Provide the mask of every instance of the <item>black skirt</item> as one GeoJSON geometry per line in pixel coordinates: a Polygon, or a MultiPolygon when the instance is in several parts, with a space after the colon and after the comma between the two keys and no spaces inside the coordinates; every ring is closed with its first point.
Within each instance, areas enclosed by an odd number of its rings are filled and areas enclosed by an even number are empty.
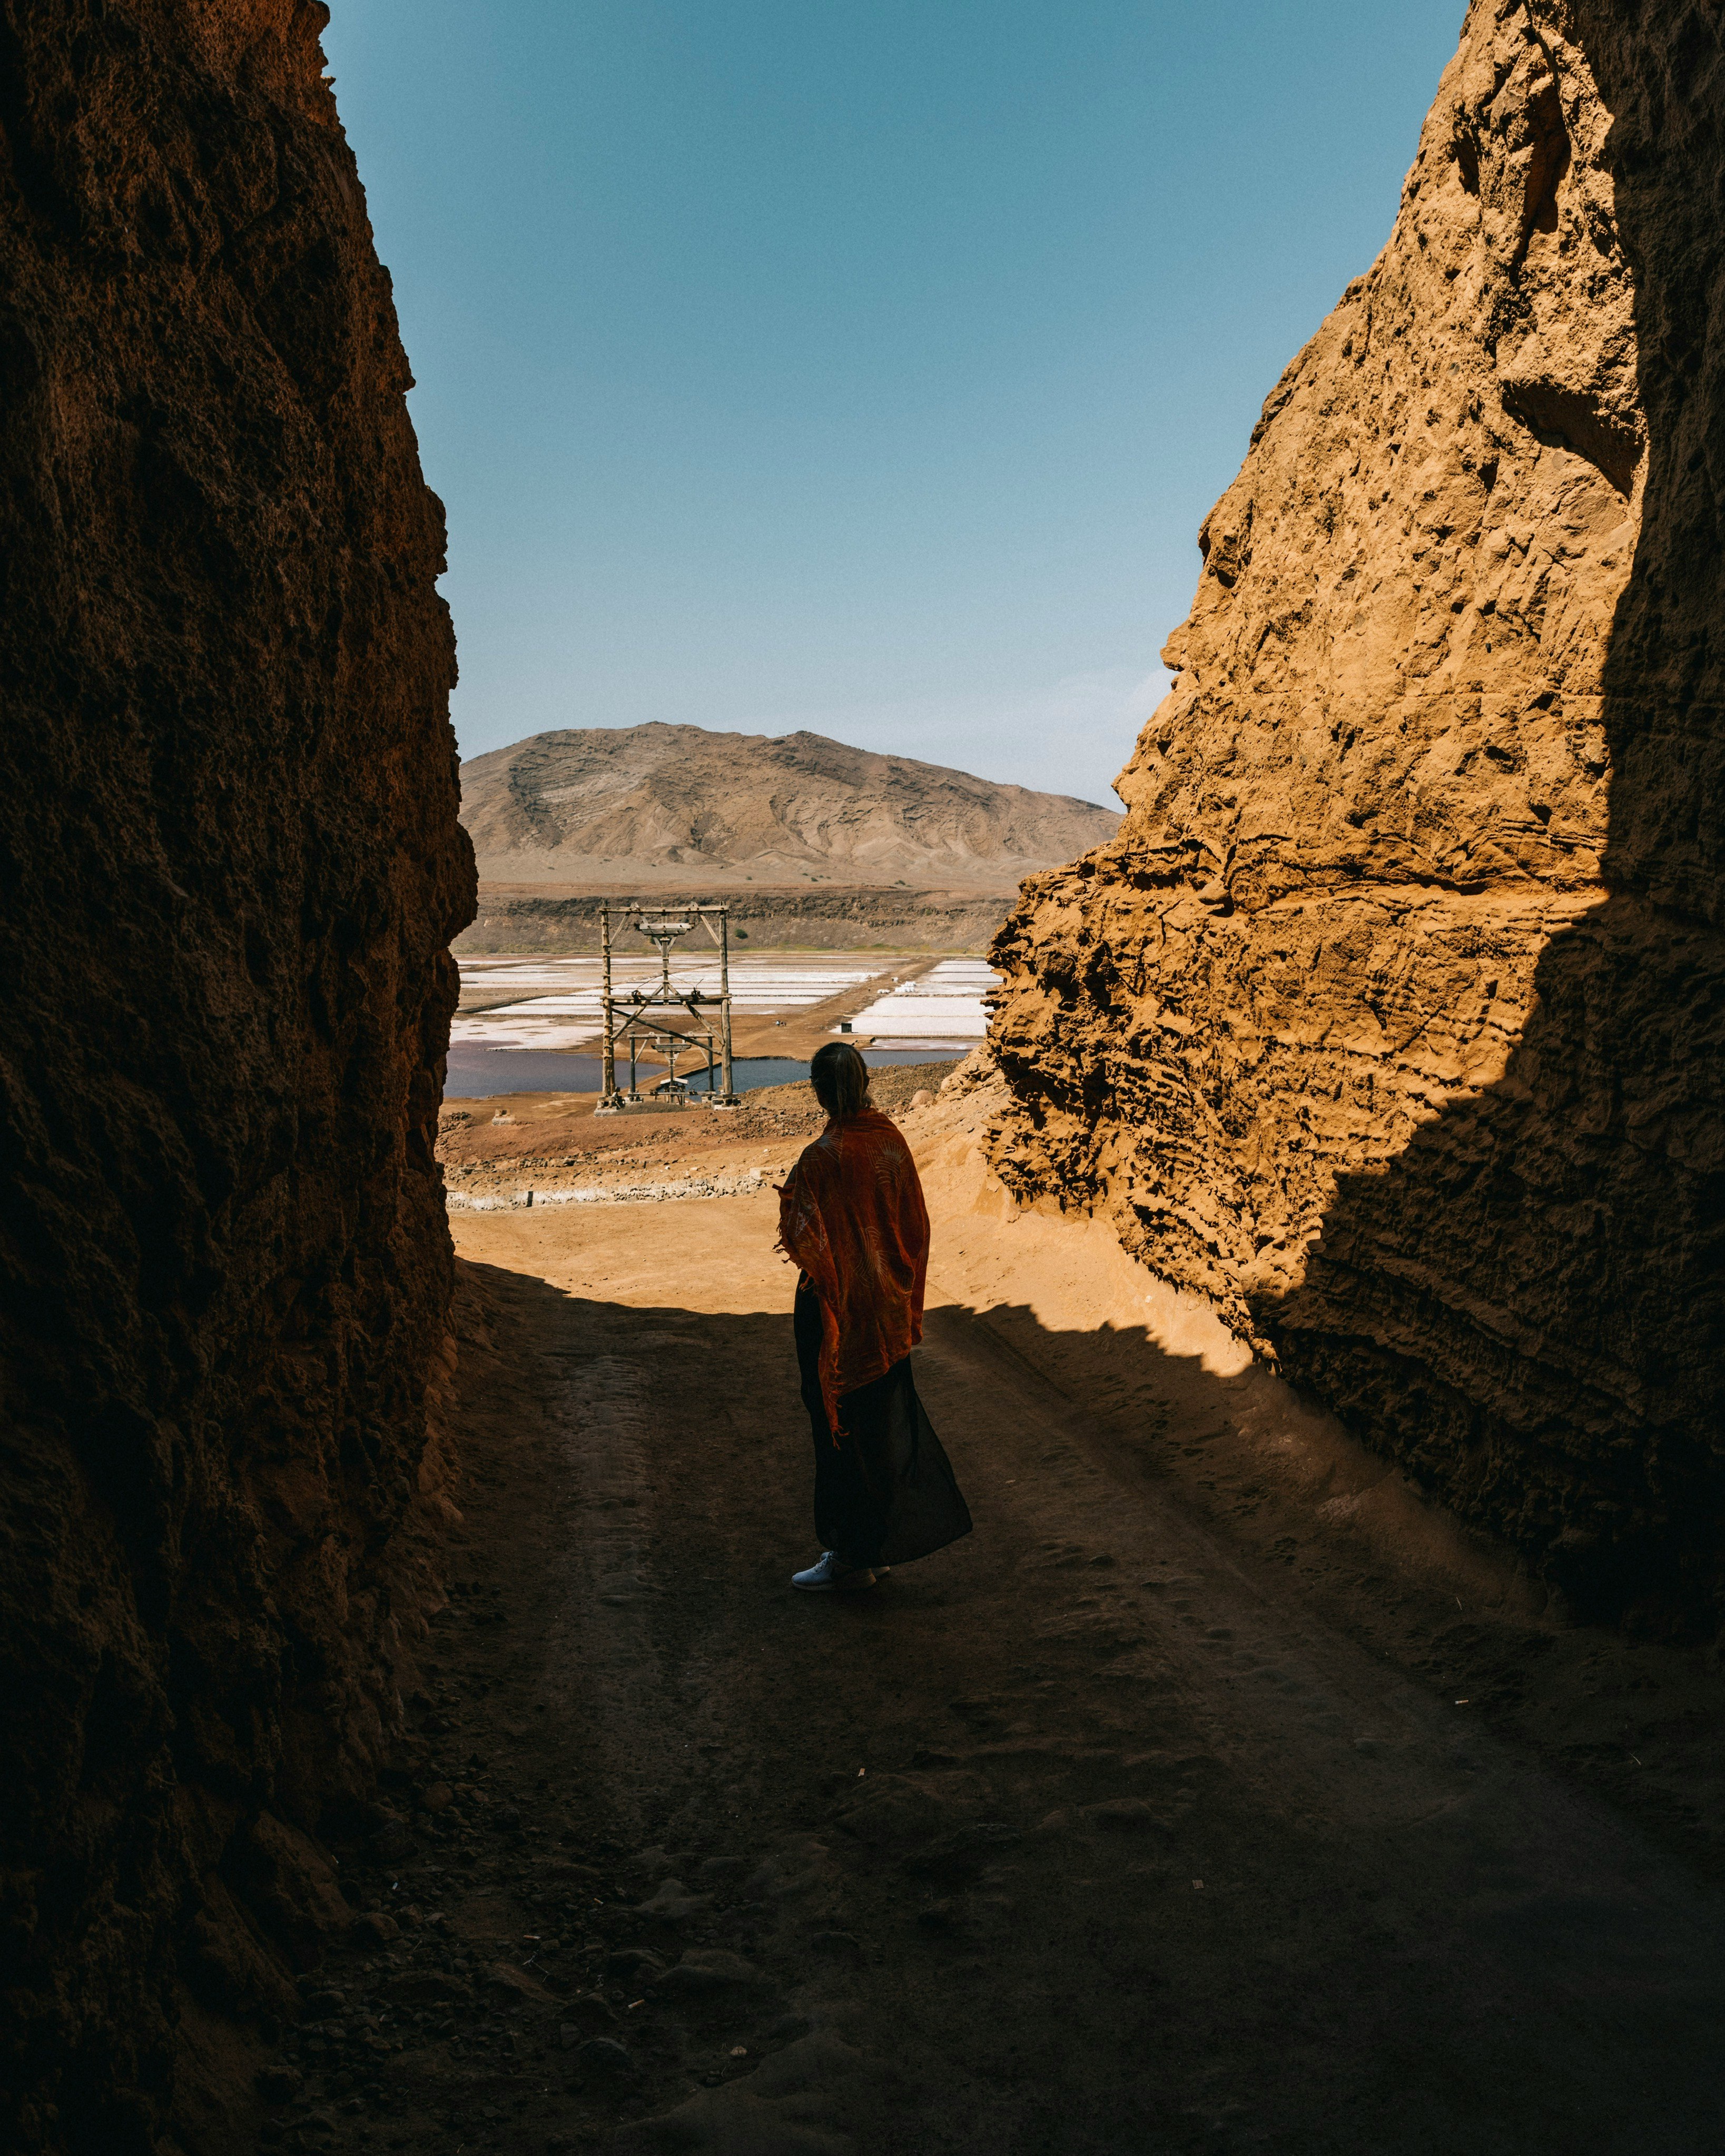
{"type": "Polygon", "coordinates": [[[845,1433],[835,1442],[826,1416],[817,1368],[822,1341],[822,1314],[818,1296],[804,1287],[795,1296],[794,1324],[803,1400],[809,1413],[815,1459],[814,1526],[820,1545],[853,1566],[897,1565],[929,1554],[970,1532],[973,1522],[942,1447],[916,1393],[910,1358],[903,1358],[882,1377],[841,1396],[839,1407],[845,1433]]]}

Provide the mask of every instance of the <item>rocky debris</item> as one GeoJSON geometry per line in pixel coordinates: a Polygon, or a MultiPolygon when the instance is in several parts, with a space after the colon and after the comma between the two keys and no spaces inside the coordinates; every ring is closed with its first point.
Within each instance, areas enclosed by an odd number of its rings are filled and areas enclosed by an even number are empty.
{"type": "Polygon", "coordinates": [[[982,1821],[964,1825],[934,1837],[903,1860],[904,1870],[911,1876],[951,1887],[973,1881],[1022,1838],[1021,1830],[998,1821],[982,1821]]]}
{"type": "Polygon", "coordinates": [[[1240,475],[1204,524],[1199,593],[1164,655],[1178,676],[1119,782],[1130,813],[1116,839],[1058,874],[1033,879],[993,954],[1008,975],[990,1045],[1009,1093],[991,1142],[999,1172],[1018,1192],[1104,1209],[1135,1255],[1193,1290],[1470,1521],[1512,1539],[1574,1604],[1657,1625],[1716,1620],[1725,1479],[1705,1434],[1725,1422],[1717,1342],[1725,1322],[1717,1227],[1725,953],[1720,941],[1720,463],[1708,450],[1725,403],[1717,337],[1724,243],[1695,180],[1722,167],[1720,54],[1675,0],[1622,13],[1592,0],[1475,1],[1426,125],[1389,242],[1271,393],[1240,475]]]}
{"type": "Polygon", "coordinates": [[[687,1950],[675,1966],[665,1971],[654,1985],[657,1995],[693,1997],[756,1989],[765,1981],[758,1969],[744,1958],[719,1948],[687,1950]]]}
{"type": "Polygon", "coordinates": [[[723,2156],[852,2156],[856,2145],[846,2128],[855,2114],[855,2097],[866,2075],[880,2070],[860,2051],[829,2032],[815,2032],[791,2043],[744,2082],[711,2093],[695,2096],[670,2112],[629,2123],[619,2131],[614,2145],[620,2156],[655,2156],[655,2153],[705,2148],[723,2156]]]}
{"type": "Polygon", "coordinates": [[[266,1813],[251,1821],[228,1852],[228,1865],[254,1921],[300,1966],[316,1964],[326,1938],[343,1934],[356,1921],[326,1853],[305,1834],[266,1813]]]}
{"type": "Polygon", "coordinates": [[[807,1940],[808,1950],[817,1958],[851,1969],[861,1969],[866,1958],[861,1943],[855,1933],[837,1930],[824,1929],[812,1933],[807,1940]]]}
{"type": "Polygon", "coordinates": [[[872,1848],[887,1850],[920,1846],[961,1822],[969,1820],[987,1802],[989,1794],[986,1782],[976,1774],[957,1771],[920,1774],[878,1774],[870,1777],[861,1800],[841,1809],[834,1821],[845,1834],[872,1848]]]}
{"type": "Polygon", "coordinates": [[[1140,1835],[1167,1832],[1166,1814],[1142,1799],[1116,1799],[1083,1807],[1082,1816],[1096,1827],[1111,1833],[1140,1835]]]}
{"type": "Polygon", "coordinates": [[[616,2010],[599,1993],[582,1994],[563,2003],[562,2036],[564,2043],[578,2042],[588,2035],[608,2034],[614,2030],[619,2021],[616,2010]]]}
{"type": "Polygon", "coordinates": [[[433,1147],[440,1065],[458,984],[444,946],[472,914],[473,871],[457,808],[442,509],[422,481],[393,305],[316,40],[321,8],[273,0],[231,8],[40,3],[8,14],[0,135],[6,725],[0,762],[6,978],[0,1326],[6,1404],[0,1810],[9,1930],[0,2142],[13,2149],[142,2149],[167,2123],[231,2148],[249,2107],[256,2049],[294,1970],[330,1950],[352,1912],[315,1844],[329,1811],[360,1802],[402,1712],[393,1669],[422,1623],[449,1467],[437,1419],[451,1378],[451,1258],[433,1147]]]}
{"type": "Polygon", "coordinates": [[[472,1983],[465,1976],[434,1968],[420,1968],[406,1971],[393,1979],[386,1988],[390,1999],[410,2006],[466,2005],[474,1996],[472,1983]]]}
{"type": "Polygon", "coordinates": [[[731,2015],[758,2012],[762,1994],[772,1989],[770,1980],[747,1958],[721,1948],[689,1949],[676,1964],[652,1979],[649,1995],[662,2004],[680,2007],[695,2016],[731,2015]]]}
{"type": "Polygon", "coordinates": [[[751,1169],[732,1174],[681,1178],[667,1182],[618,1182],[598,1184],[566,1184],[546,1182],[500,1190],[472,1191],[466,1188],[467,1172],[452,1169],[447,1180],[446,1203],[451,1210],[483,1211],[526,1209],[533,1205],[644,1204],[757,1194],[768,1184],[761,1170],[751,1169]]]}
{"type": "Polygon", "coordinates": [[[626,2046],[613,2038],[601,2036],[582,2041],[575,2050],[572,2063],[576,2071],[584,2076],[595,2076],[604,2082],[620,2082],[634,2079],[638,2072],[636,2062],[626,2046]]]}
{"type": "Polygon", "coordinates": [[[553,1998],[542,1984],[518,1967],[508,1963],[499,1962],[490,1964],[485,1972],[482,1989],[486,1997],[510,2005],[523,2004],[551,2005],[553,1998]]]}
{"type": "MultiPolygon", "coordinates": [[[[675,1960],[616,1931],[717,1922],[722,1937],[752,1936],[768,1902],[802,1903],[824,1859],[820,1844],[796,1836],[769,1853],[646,1849],[630,1860],[598,1847],[575,1856],[538,1851],[543,1803],[490,1775],[447,1761],[395,1776],[418,1785],[421,1801],[448,1790],[432,1816],[445,1822],[470,1809],[485,1825],[453,1830],[453,1848],[415,1854],[410,1874],[427,1907],[401,1899],[408,1881],[382,1853],[379,1832],[344,1848],[343,1868],[361,1901],[389,1900],[418,1921],[397,1924],[379,1907],[349,1927],[319,1973],[305,1976],[281,2054],[257,2073],[265,2149],[357,2148],[382,2127],[414,2136],[434,2117],[457,2131],[577,2116],[576,2142],[588,2141],[618,2122],[684,2116],[688,2102],[774,2069],[739,2118],[783,2123],[803,2112],[780,2100],[814,2089],[819,2061],[837,2057],[824,2039],[802,2054],[817,2025],[807,2013],[786,2012],[780,1983],[757,1958],[706,1937],[675,1960]],[[710,1897],[690,1897],[667,1868],[673,1864],[711,1884],[727,1883],[754,1897],[718,1915],[710,1897]],[[507,1910],[519,1959],[498,1959],[499,1916],[507,1910]],[[641,1910],[631,1907],[643,1875],[659,1885],[641,1910]]],[[[864,1956],[854,1934],[821,1929],[800,1940],[796,1960],[819,1967],[860,1967],[864,1956]]]]}
{"type": "Polygon", "coordinates": [[[639,1905],[639,1914],[670,1925],[679,1925],[713,1907],[711,1896],[691,1895],[680,1881],[670,1877],[663,1881],[652,1896],[639,1905]]]}
{"type": "Polygon", "coordinates": [[[1008,894],[1028,870],[1058,862],[1111,834],[1118,814],[1092,803],[986,781],[957,771],[857,749],[804,732],[776,738],[654,723],[633,727],[576,729],[540,734],[462,765],[463,815],[488,885],[578,880],[615,885],[694,875],[726,886],[786,881],[802,874],[841,875],[849,884],[978,883],[1008,894]]]}
{"type": "MultiPolygon", "coordinates": [[[[680,1116],[670,1127],[656,1122],[649,1136],[583,1111],[562,1111],[511,1126],[521,1141],[499,1145],[485,1124],[475,1130],[469,1117],[445,1116],[439,1151],[445,1163],[446,1202],[452,1213],[525,1209],[535,1206],[660,1203],[757,1194],[776,1185],[789,1160],[684,1174],[644,1173],[648,1166],[665,1169],[738,1144],[817,1135],[826,1120],[805,1082],[757,1090],[737,1111],[680,1116]]],[[[944,1060],[932,1064],[886,1067],[871,1072],[870,1097],[886,1112],[897,1113],[932,1096],[925,1081],[954,1067],[944,1060]]]]}

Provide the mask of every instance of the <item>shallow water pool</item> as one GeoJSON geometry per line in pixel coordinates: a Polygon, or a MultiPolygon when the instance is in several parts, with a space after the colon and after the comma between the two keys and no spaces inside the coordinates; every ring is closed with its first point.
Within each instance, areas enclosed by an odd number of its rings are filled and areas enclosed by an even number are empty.
{"type": "MultiPolygon", "coordinates": [[[[601,1088],[601,1060],[597,1056],[531,1050],[489,1049],[453,1044],[449,1051],[444,1097],[451,1101],[515,1092],[597,1093],[601,1088]]],[[[807,1081],[808,1062],[791,1058],[754,1057],[736,1059],[732,1068],[737,1091],[807,1081]]],[[[964,1055],[965,1046],[935,1045],[912,1050],[884,1050],[861,1049],[865,1064],[873,1069],[911,1065],[964,1055]]],[[[663,1075],[660,1065],[639,1065],[639,1080],[644,1091],[663,1075]]],[[[691,1091],[697,1094],[706,1090],[706,1073],[691,1078],[691,1091]]],[[[623,1062],[620,1071],[626,1079],[627,1064],[623,1062]]]]}

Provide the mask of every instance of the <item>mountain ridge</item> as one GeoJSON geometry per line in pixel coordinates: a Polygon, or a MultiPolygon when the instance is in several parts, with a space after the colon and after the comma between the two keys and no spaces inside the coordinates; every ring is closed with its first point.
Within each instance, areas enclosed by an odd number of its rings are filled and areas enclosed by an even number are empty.
{"type": "Polygon", "coordinates": [[[531,736],[462,763],[462,815],[486,882],[642,884],[699,878],[705,883],[834,881],[882,887],[929,883],[1013,891],[1025,875],[1066,860],[1114,834],[1120,813],[1073,797],[1042,793],[902,756],[859,749],[804,730],[777,737],[651,721],[634,727],[561,729],[531,736]]]}

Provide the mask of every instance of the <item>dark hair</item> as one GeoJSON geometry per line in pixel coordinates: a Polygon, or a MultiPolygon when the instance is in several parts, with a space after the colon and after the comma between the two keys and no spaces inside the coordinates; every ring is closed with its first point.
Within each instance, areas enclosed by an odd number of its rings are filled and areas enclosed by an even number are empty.
{"type": "Polygon", "coordinates": [[[819,1048],[810,1063],[810,1080],[819,1103],[831,1118],[841,1119],[857,1115],[867,1104],[870,1074],[860,1052],[848,1042],[833,1041],[819,1048]]]}

